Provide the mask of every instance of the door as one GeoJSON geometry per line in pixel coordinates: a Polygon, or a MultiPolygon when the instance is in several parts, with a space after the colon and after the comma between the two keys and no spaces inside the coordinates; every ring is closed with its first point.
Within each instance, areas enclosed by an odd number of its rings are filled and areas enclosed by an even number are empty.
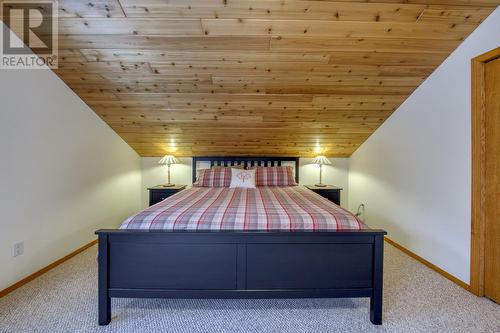
{"type": "Polygon", "coordinates": [[[486,137],[485,144],[486,152],[485,171],[486,175],[485,182],[485,251],[484,292],[485,296],[500,304],[500,57],[486,63],[485,66],[485,131],[486,137]]]}

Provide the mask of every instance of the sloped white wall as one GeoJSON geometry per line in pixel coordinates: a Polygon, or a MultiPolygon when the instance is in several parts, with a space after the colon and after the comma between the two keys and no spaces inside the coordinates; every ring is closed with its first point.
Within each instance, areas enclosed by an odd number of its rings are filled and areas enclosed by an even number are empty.
{"type": "Polygon", "coordinates": [[[349,203],[351,211],[356,211],[358,204],[365,203],[367,223],[371,226],[387,229],[390,238],[463,281],[469,283],[470,265],[471,183],[471,74],[470,63],[472,58],[500,46],[500,8],[497,8],[445,61],[351,157],[349,183],[349,203]]]}
{"type": "Polygon", "coordinates": [[[128,216],[141,208],[141,173],[139,156],[110,128],[71,91],[54,73],[48,70],[0,70],[0,274],[0,291],[96,238],[94,231],[100,228],[115,227],[128,216]],[[25,254],[15,258],[11,256],[11,246],[17,241],[25,241],[25,254]]]}

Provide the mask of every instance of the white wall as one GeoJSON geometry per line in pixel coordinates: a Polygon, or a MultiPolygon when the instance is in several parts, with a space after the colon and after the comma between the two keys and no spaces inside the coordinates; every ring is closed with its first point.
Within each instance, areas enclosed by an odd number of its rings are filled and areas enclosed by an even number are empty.
{"type": "Polygon", "coordinates": [[[450,56],[360,148],[351,156],[349,184],[349,205],[353,212],[361,202],[366,204],[366,216],[369,226],[387,229],[390,238],[463,281],[469,283],[470,259],[471,188],[471,88],[470,59],[500,46],[500,7],[495,12],[476,29],[450,56]]]}
{"type": "Polygon", "coordinates": [[[141,191],[140,157],[90,109],[50,70],[0,70],[0,286],[1,290],[96,238],[93,231],[105,227],[115,227],[128,216],[140,208],[141,191]],[[12,243],[24,240],[25,246],[24,255],[13,258],[11,254],[12,243]]]}
{"type": "MultiPolygon", "coordinates": [[[[343,188],[341,196],[341,205],[347,208],[348,196],[348,170],[349,160],[346,158],[330,158],[332,165],[323,166],[323,183],[328,184],[333,184],[343,188]]],[[[149,201],[147,188],[153,186],[165,183],[167,182],[167,171],[166,166],[157,165],[160,158],[154,157],[143,157],[141,161],[143,181],[142,188],[142,201],[143,207],[147,207],[149,201]]],[[[190,185],[192,182],[192,165],[191,158],[180,158],[180,164],[171,165],[171,178],[173,183],[190,185]]],[[[300,165],[299,176],[301,184],[316,184],[319,180],[319,166],[312,164],[312,159],[304,158],[300,158],[300,165]]]]}

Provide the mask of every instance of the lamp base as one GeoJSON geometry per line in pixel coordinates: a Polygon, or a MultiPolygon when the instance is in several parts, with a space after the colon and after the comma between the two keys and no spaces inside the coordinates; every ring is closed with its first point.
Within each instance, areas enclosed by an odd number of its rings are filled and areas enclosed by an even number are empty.
{"type": "Polygon", "coordinates": [[[313,186],[320,187],[325,187],[328,185],[322,184],[316,184],[313,186]]]}
{"type": "Polygon", "coordinates": [[[176,185],[174,184],[169,184],[171,183],[167,184],[163,184],[162,187],[172,187],[176,185]]]}

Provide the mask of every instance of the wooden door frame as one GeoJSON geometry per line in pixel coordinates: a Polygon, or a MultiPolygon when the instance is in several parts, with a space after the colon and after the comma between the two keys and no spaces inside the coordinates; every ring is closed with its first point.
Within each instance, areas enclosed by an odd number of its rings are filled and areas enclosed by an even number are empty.
{"type": "Polygon", "coordinates": [[[471,247],[470,280],[470,291],[478,296],[484,296],[484,266],[485,228],[486,224],[485,213],[485,164],[486,160],[485,141],[486,130],[485,129],[485,114],[486,110],[485,101],[485,84],[484,80],[485,72],[485,64],[490,61],[500,57],[500,47],[472,59],[471,63],[472,75],[472,107],[471,112],[472,128],[472,194],[471,221],[471,247]]]}

